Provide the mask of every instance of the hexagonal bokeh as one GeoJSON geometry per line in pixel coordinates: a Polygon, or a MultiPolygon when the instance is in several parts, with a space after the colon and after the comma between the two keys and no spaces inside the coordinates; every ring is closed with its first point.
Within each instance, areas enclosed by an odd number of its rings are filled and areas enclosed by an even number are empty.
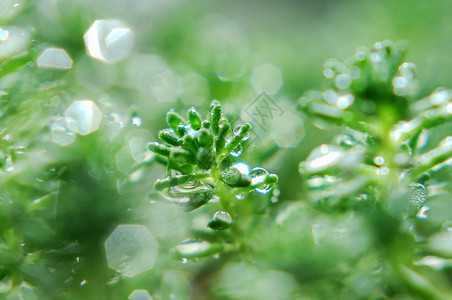
{"type": "Polygon", "coordinates": [[[155,75],[151,78],[150,87],[151,92],[157,101],[162,102],[170,102],[174,104],[181,95],[183,91],[183,84],[181,78],[171,70],[167,69],[155,75]]]}
{"type": "Polygon", "coordinates": [[[128,299],[131,300],[152,300],[152,298],[151,296],[147,290],[137,290],[139,289],[135,290],[129,295],[128,299]]]}
{"type": "Polygon", "coordinates": [[[89,29],[84,36],[84,40],[87,53],[91,57],[104,62],[112,64],[124,59],[130,54],[133,45],[134,37],[133,31],[129,28],[120,20],[110,20],[96,20],[89,29]]]}
{"type": "Polygon", "coordinates": [[[68,123],[72,121],[72,119],[64,117],[58,117],[51,126],[51,130],[52,138],[53,142],[54,142],[62,146],[66,146],[74,142],[75,138],[75,133],[70,129],[71,125],[68,123]]]}
{"type": "Polygon", "coordinates": [[[77,100],[72,103],[70,107],[66,111],[64,115],[72,120],[68,124],[69,128],[75,132],[82,135],[86,135],[98,129],[102,118],[102,113],[96,104],[91,100],[77,100]]]}
{"type": "Polygon", "coordinates": [[[10,26],[8,27],[0,27],[0,59],[8,58],[22,51],[26,48],[28,44],[31,41],[29,32],[19,27],[10,26]]]}
{"type": "Polygon", "coordinates": [[[148,229],[142,225],[119,225],[108,238],[105,243],[105,247],[108,263],[111,268],[116,270],[126,277],[132,277],[149,270],[153,268],[155,263],[159,247],[158,243],[148,229]]]}
{"type": "Polygon", "coordinates": [[[279,91],[283,84],[283,80],[281,70],[277,67],[269,63],[265,63],[254,68],[251,77],[250,82],[256,93],[260,94],[263,92],[269,95],[275,95],[279,91]]]}
{"type": "Polygon", "coordinates": [[[271,123],[270,134],[273,139],[277,145],[281,148],[292,148],[297,146],[305,136],[305,132],[303,119],[297,114],[292,112],[285,112],[282,116],[274,118],[271,123]]]}
{"type": "Polygon", "coordinates": [[[41,68],[58,69],[71,69],[73,62],[72,60],[64,49],[56,48],[46,48],[42,53],[37,60],[37,66],[41,68]]]}

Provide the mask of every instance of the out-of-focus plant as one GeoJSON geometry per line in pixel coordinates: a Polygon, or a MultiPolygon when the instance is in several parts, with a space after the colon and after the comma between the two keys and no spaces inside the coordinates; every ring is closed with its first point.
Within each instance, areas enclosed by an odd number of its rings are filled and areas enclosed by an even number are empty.
{"type": "MultiPolygon", "coordinates": [[[[371,258],[379,261],[370,278],[362,280],[371,294],[376,296],[378,292],[372,290],[371,285],[379,281],[382,295],[390,296],[407,293],[426,299],[446,299],[451,297],[451,291],[447,284],[450,249],[445,245],[451,242],[450,227],[445,219],[432,220],[435,225],[429,233],[423,232],[422,221],[428,221],[430,206],[445,206],[451,191],[445,182],[449,182],[452,150],[452,136],[442,137],[438,145],[433,146],[430,137],[437,127],[452,119],[452,91],[440,87],[426,98],[416,100],[418,84],[415,65],[404,60],[405,46],[388,41],[376,43],[372,48],[359,48],[355,55],[344,62],[329,59],[324,66],[324,76],[328,79],[325,91],[311,91],[299,99],[298,107],[322,126],[341,126],[342,130],[332,141],[315,148],[307,158],[298,165],[306,193],[305,200],[312,202],[321,211],[335,212],[347,216],[349,221],[361,223],[368,248],[352,258],[357,263],[371,258]],[[433,276],[427,269],[434,268],[441,271],[433,276]]],[[[339,235],[351,235],[350,228],[337,229],[339,235]]],[[[351,269],[350,276],[358,276],[351,269]]],[[[355,235],[351,240],[360,238],[355,235]]]]}

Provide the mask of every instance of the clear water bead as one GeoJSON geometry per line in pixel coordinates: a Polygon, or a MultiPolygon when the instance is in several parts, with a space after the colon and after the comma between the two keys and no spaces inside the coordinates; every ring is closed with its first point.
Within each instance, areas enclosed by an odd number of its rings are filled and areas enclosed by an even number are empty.
{"type": "Polygon", "coordinates": [[[303,119],[298,115],[292,112],[285,112],[282,116],[273,118],[272,123],[271,121],[270,135],[278,147],[283,148],[293,148],[297,146],[302,140],[305,136],[305,132],[303,119]]]}
{"type": "Polygon", "coordinates": [[[152,300],[152,298],[148,291],[146,290],[142,290],[136,289],[138,290],[135,290],[129,295],[128,299],[131,300],[152,300]]]}
{"type": "Polygon", "coordinates": [[[109,266],[127,277],[132,277],[149,270],[154,267],[159,247],[158,243],[148,229],[142,225],[119,225],[105,242],[105,247],[109,266]]]}
{"type": "Polygon", "coordinates": [[[60,145],[61,146],[66,146],[74,142],[75,138],[75,134],[70,128],[75,126],[70,124],[73,120],[70,118],[62,117],[58,117],[51,126],[51,129],[52,141],[60,145]]]}
{"type": "Polygon", "coordinates": [[[411,183],[409,189],[409,199],[410,205],[415,209],[413,210],[419,211],[427,200],[427,190],[425,186],[423,184],[419,183],[411,183]]]}
{"type": "Polygon", "coordinates": [[[259,94],[263,92],[269,95],[275,95],[279,91],[283,84],[283,80],[281,70],[277,67],[269,63],[265,63],[254,68],[252,73],[250,82],[255,91],[259,94]]]}
{"type": "Polygon", "coordinates": [[[0,27],[0,60],[6,59],[20,52],[25,50],[27,46],[30,41],[30,36],[28,32],[23,29],[16,27],[11,26],[9,27],[0,27]]]}
{"type": "Polygon", "coordinates": [[[64,115],[72,120],[68,124],[70,129],[77,133],[82,135],[86,135],[95,131],[98,129],[102,118],[102,113],[96,104],[91,100],[77,100],[72,103],[70,107],[66,111],[64,115]]]}
{"type": "Polygon", "coordinates": [[[133,31],[129,28],[120,20],[96,20],[89,29],[84,36],[85,45],[88,55],[98,60],[112,64],[124,59],[130,54],[133,45],[134,37],[133,31]]]}
{"type": "MultiPolygon", "coordinates": [[[[255,168],[250,171],[251,182],[251,186],[255,186],[264,183],[267,178],[269,174],[268,171],[262,168],[258,167],[255,168]]],[[[255,190],[260,193],[262,194],[266,194],[271,191],[271,189],[270,185],[266,184],[267,185],[262,185],[256,188],[255,190]]]]}
{"type": "Polygon", "coordinates": [[[42,53],[37,60],[37,66],[41,68],[58,69],[71,69],[73,62],[72,60],[64,49],[54,48],[46,48],[42,53]]]}

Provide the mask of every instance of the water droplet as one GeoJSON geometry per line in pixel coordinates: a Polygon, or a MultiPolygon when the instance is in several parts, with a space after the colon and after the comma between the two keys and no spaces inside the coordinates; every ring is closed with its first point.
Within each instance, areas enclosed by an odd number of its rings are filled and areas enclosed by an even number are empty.
{"type": "Polygon", "coordinates": [[[371,53],[369,58],[370,58],[371,61],[375,63],[378,63],[382,61],[382,57],[377,53],[371,53]]]}
{"type": "Polygon", "coordinates": [[[152,300],[152,298],[148,291],[146,290],[142,290],[138,289],[136,290],[135,290],[129,295],[128,300],[152,300]]]}
{"type": "Polygon", "coordinates": [[[5,163],[5,167],[6,171],[10,172],[14,171],[15,168],[13,163],[13,159],[11,155],[9,155],[6,159],[5,163]]]}
{"type": "Polygon", "coordinates": [[[385,167],[381,167],[383,168],[379,168],[377,171],[378,176],[379,175],[383,175],[384,176],[388,174],[389,174],[390,171],[389,168],[385,167]]]}
{"type": "Polygon", "coordinates": [[[242,162],[237,162],[239,163],[236,163],[231,166],[232,168],[236,168],[238,170],[243,174],[249,175],[250,174],[250,170],[248,165],[242,162]]]}
{"type": "Polygon", "coordinates": [[[145,226],[141,225],[119,225],[105,242],[105,247],[109,266],[127,277],[132,277],[153,268],[156,260],[159,246],[156,240],[145,226]]]}
{"type": "Polygon", "coordinates": [[[232,226],[232,218],[228,212],[222,211],[216,211],[214,215],[212,220],[208,222],[208,227],[214,230],[223,230],[227,229],[232,226]]]}
{"type": "Polygon", "coordinates": [[[87,280],[83,280],[80,284],[81,287],[82,285],[82,287],[86,285],[87,284],[87,280]]]}
{"type": "Polygon", "coordinates": [[[245,194],[243,193],[239,193],[235,195],[235,198],[238,200],[243,200],[245,198],[245,194]]]}
{"type": "Polygon", "coordinates": [[[230,155],[236,158],[241,156],[242,154],[242,148],[241,144],[239,144],[236,149],[230,152],[230,155]]]}
{"type": "Polygon", "coordinates": [[[182,258],[181,261],[183,265],[184,263],[184,265],[188,263],[188,259],[186,258],[182,258]]]}
{"type": "Polygon", "coordinates": [[[58,117],[51,126],[51,129],[52,141],[60,145],[61,146],[66,146],[74,142],[75,138],[75,134],[70,128],[74,128],[75,125],[71,124],[69,124],[73,122],[71,118],[63,117],[58,117]]]}
{"type": "Polygon", "coordinates": [[[329,69],[325,69],[323,72],[323,74],[326,78],[330,79],[334,77],[334,73],[335,74],[333,70],[329,69]]]}
{"type": "Polygon", "coordinates": [[[142,125],[142,119],[140,117],[136,116],[135,116],[131,118],[132,125],[138,128],[142,125]]]}
{"type": "Polygon", "coordinates": [[[175,247],[175,249],[178,253],[181,256],[187,258],[192,257],[196,257],[205,256],[205,255],[211,247],[210,243],[205,241],[187,241],[175,247]]]}
{"type": "Polygon", "coordinates": [[[341,74],[337,76],[335,82],[337,88],[341,89],[345,89],[349,87],[351,85],[352,81],[349,75],[345,74],[341,74]]]}
{"type": "Polygon", "coordinates": [[[76,263],[80,263],[80,257],[76,257],[76,263]]]}
{"type": "Polygon", "coordinates": [[[427,199],[427,190],[425,186],[423,184],[419,183],[411,183],[409,189],[409,200],[410,204],[417,213],[422,207],[426,201],[427,199]]]}
{"type": "Polygon", "coordinates": [[[399,73],[403,76],[409,81],[413,81],[415,77],[416,71],[417,68],[416,68],[415,64],[407,62],[405,62],[399,66],[399,73]]]}
{"type": "Polygon", "coordinates": [[[46,48],[43,52],[37,59],[37,65],[39,68],[60,69],[71,69],[73,62],[72,60],[64,49],[56,48],[46,48]]]}
{"type": "Polygon", "coordinates": [[[90,100],[77,100],[72,103],[70,107],[66,110],[65,115],[66,117],[71,119],[71,122],[66,123],[70,129],[77,133],[82,135],[86,135],[91,133],[95,131],[99,128],[102,117],[102,113],[94,101],[90,100]]]}
{"type": "MultiPolygon", "coordinates": [[[[263,183],[267,178],[269,174],[268,171],[262,168],[258,167],[255,168],[250,171],[251,182],[251,186],[256,186],[263,183]]],[[[254,189],[258,192],[262,194],[266,194],[271,191],[271,187],[267,184],[268,185],[262,185],[254,189]]]]}
{"type": "Polygon", "coordinates": [[[452,99],[452,94],[450,90],[442,89],[437,89],[430,97],[430,102],[434,105],[440,105],[452,99]]]}
{"type": "Polygon", "coordinates": [[[30,36],[28,32],[20,28],[11,26],[9,27],[0,27],[0,60],[12,57],[12,56],[25,50],[27,46],[30,41],[30,36]]]}
{"type": "Polygon", "coordinates": [[[269,63],[265,63],[254,68],[251,77],[250,82],[257,94],[261,94],[263,92],[268,95],[275,95],[279,91],[283,84],[283,80],[281,70],[277,67],[269,63]]]}
{"type": "Polygon", "coordinates": [[[197,208],[205,204],[212,199],[213,195],[213,189],[210,185],[205,183],[201,181],[191,181],[186,183],[175,186],[169,188],[167,194],[170,200],[174,203],[180,206],[184,207],[188,210],[192,210],[197,208]]]}
{"type": "Polygon", "coordinates": [[[452,221],[449,220],[445,222],[442,225],[442,231],[445,232],[452,232],[452,221]]]}
{"type": "Polygon", "coordinates": [[[309,173],[315,173],[323,171],[334,166],[338,165],[343,157],[344,151],[340,147],[333,145],[328,145],[324,144],[319,147],[313,150],[309,155],[306,160],[305,164],[301,167],[309,173]]]}
{"type": "Polygon", "coordinates": [[[121,21],[117,20],[96,20],[89,29],[84,36],[85,47],[89,56],[101,61],[112,64],[124,59],[130,54],[133,45],[134,37],[134,32],[121,21]]]}
{"type": "Polygon", "coordinates": [[[385,162],[384,158],[380,156],[378,156],[374,158],[374,163],[379,166],[383,165],[385,162]]]}

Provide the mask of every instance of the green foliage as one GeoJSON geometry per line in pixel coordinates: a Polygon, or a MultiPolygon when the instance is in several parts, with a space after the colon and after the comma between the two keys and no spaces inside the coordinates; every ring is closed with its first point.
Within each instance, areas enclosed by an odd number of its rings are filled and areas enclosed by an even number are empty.
{"type": "MultiPolygon", "coordinates": [[[[435,85],[449,82],[449,31],[447,25],[449,4],[441,0],[431,11],[421,4],[404,0],[327,3],[336,9],[328,10],[319,3],[289,5],[278,2],[225,8],[223,3],[202,1],[196,3],[135,1],[126,4],[107,1],[0,1],[0,220],[0,299],[126,299],[150,294],[156,299],[452,299],[452,214],[451,141],[452,91],[435,85]],[[96,60],[85,49],[83,36],[95,20],[120,17],[136,33],[133,51],[119,61],[96,60]],[[275,91],[266,97],[281,106],[281,129],[252,138],[260,126],[254,117],[272,117],[250,114],[250,105],[260,91],[259,86],[275,91]],[[319,84],[321,60],[327,55],[342,56],[358,43],[371,41],[380,36],[409,39],[417,45],[410,48],[422,71],[407,60],[407,43],[379,42],[369,48],[361,46],[353,56],[344,60],[328,59],[324,65],[325,82],[321,90],[304,91],[319,84]],[[73,63],[70,67],[51,69],[39,66],[38,59],[47,48],[64,48],[73,63]],[[295,148],[287,149],[277,142],[298,133],[290,127],[298,115],[307,137],[295,148]],[[222,14],[233,16],[235,21],[223,19],[222,14]],[[205,14],[211,8],[222,15],[205,14]],[[343,17],[354,21],[338,23],[343,17]]],[[[112,50],[129,31],[119,28],[109,39],[112,50]]]]}

